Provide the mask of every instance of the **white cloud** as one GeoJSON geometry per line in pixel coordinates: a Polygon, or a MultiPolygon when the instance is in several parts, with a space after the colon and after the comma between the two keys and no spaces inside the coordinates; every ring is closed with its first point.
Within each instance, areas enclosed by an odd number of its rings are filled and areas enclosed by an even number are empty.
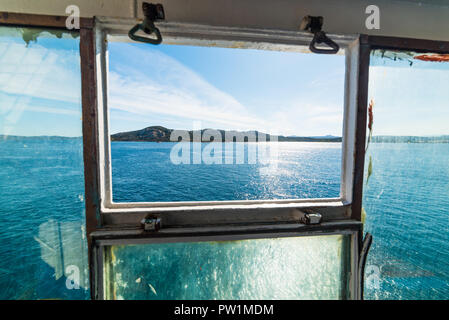
{"type": "Polygon", "coordinates": [[[6,42],[1,42],[0,47],[0,92],[36,98],[42,98],[66,102],[79,103],[81,95],[80,88],[80,84],[79,53],[66,50],[48,49],[36,44],[26,47],[24,43],[6,42]]]}
{"type": "Polygon", "coordinates": [[[370,77],[369,98],[374,100],[374,120],[373,129],[374,135],[440,135],[449,133],[448,125],[449,115],[448,103],[449,99],[449,91],[447,87],[449,80],[449,75],[444,64],[438,63],[428,63],[430,68],[406,67],[377,66],[370,68],[370,77]],[[442,68],[441,70],[434,68],[442,68]]]}
{"type": "Polygon", "coordinates": [[[140,115],[158,114],[195,120],[200,120],[206,125],[220,126],[229,129],[237,129],[241,130],[262,127],[266,126],[267,121],[249,112],[246,107],[230,95],[216,88],[197,74],[174,59],[155,51],[145,51],[145,59],[142,63],[151,71],[151,77],[145,74],[129,68],[119,67],[120,72],[110,71],[109,76],[109,104],[110,108],[140,115]]]}
{"type": "MultiPolygon", "coordinates": [[[[38,121],[30,126],[26,126],[20,121],[28,111],[40,113],[61,114],[76,117],[78,124],[81,113],[80,107],[81,102],[80,83],[79,53],[74,51],[55,49],[49,49],[34,43],[27,47],[24,42],[2,41],[0,45],[0,131],[4,134],[28,132],[33,126],[34,130],[44,133],[51,128],[40,128],[38,121]]],[[[63,135],[68,133],[69,129],[57,134],[63,135]]]]}
{"type": "MultiPolygon", "coordinates": [[[[114,132],[114,124],[121,122],[137,122],[155,125],[162,119],[167,123],[176,126],[200,120],[204,127],[240,130],[250,130],[254,129],[275,134],[294,135],[303,135],[340,134],[342,123],[342,106],[321,105],[316,101],[308,101],[303,97],[283,97],[275,102],[265,99],[262,91],[258,98],[262,103],[250,106],[245,105],[230,94],[219,89],[197,73],[173,58],[157,50],[145,48],[145,50],[134,47],[123,55],[109,73],[109,107],[112,112],[110,131],[114,132]],[[138,68],[126,62],[128,52],[132,60],[139,62],[138,68]]],[[[0,44],[0,93],[4,93],[0,107],[0,113],[8,123],[16,122],[25,110],[70,115],[78,114],[78,110],[68,110],[67,105],[80,104],[79,53],[66,50],[47,49],[37,44],[27,47],[23,43],[6,42],[0,44]],[[36,104],[36,98],[50,101],[36,104]],[[61,108],[56,107],[61,103],[61,108]]]]}
{"type": "MultiPolygon", "coordinates": [[[[240,102],[231,95],[218,89],[196,73],[176,60],[155,50],[144,50],[133,48],[132,54],[133,58],[141,62],[144,70],[137,70],[133,67],[127,67],[123,64],[113,66],[109,74],[109,107],[113,110],[119,110],[134,114],[140,119],[154,117],[168,117],[188,119],[192,121],[201,120],[203,127],[208,127],[239,130],[255,129],[276,134],[298,134],[309,135],[341,134],[342,120],[342,107],[336,107],[332,105],[318,106],[308,102],[301,103],[300,99],[288,102],[278,106],[271,111],[264,110],[258,114],[257,108],[249,108],[240,102]],[[329,128],[325,133],[322,128],[329,128]]],[[[115,132],[114,123],[121,122],[117,113],[112,120],[111,130],[115,132]]],[[[148,125],[155,125],[159,123],[148,123],[148,125]]]]}
{"type": "Polygon", "coordinates": [[[273,122],[282,124],[282,133],[286,135],[313,136],[317,136],[330,134],[332,135],[341,136],[343,123],[343,106],[333,105],[319,105],[318,102],[314,105],[308,102],[302,103],[295,101],[295,103],[280,109],[275,113],[273,114],[272,119],[273,122]]]}

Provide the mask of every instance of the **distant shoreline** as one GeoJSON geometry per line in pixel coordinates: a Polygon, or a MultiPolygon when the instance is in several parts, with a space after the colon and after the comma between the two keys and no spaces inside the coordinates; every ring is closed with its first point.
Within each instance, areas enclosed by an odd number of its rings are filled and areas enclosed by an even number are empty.
{"type": "Polygon", "coordinates": [[[111,142],[133,142],[154,143],[177,143],[181,142],[186,143],[260,143],[281,142],[306,142],[315,143],[319,142],[324,143],[340,143],[343,141],[269,141],[271,140],[263,141],[250,141],[252,142],[244,141],[155,141],[135,140],[111,140],[111,142]]]}
{"type": "Polygon", "coordinates": [[[215,129],[189,130],[180,130],[170,129],[160,126],[151,126],[140,130],[116,133],[111,135],[111,141],[157,142],[179,142],[180,140],[186,142],[237,142],[268,142],[272,141],[285,142],[341,142],[343,138],[334,136],[315,136],[317,137],[272,135],[254,130],[243,131],[215,129]],[[172,138],[175,133],[175,139],[172,138]]]}
{"type": "Polygon", "coordinates": [[[84,137],[80,136],[73,137],[63,136],[53,136],[55,135],[50,136],[46,135],[34,136],[24,136],[12,135],[8,135],[0,134],[0,140],[9,140],[28,139],[38,139],[45,140],[43,139],[50,140],[70,140],[81,139],[84,137]]]}
{"type": "MultiPolygon", "coordinates": [[[[449,143],[449,135],[442,135],[440,136],[431,137],[419,136],[373,136],[370,143],[378,144],[383,143],[412,144],[440,144],[449,143]]],[[[39,136],[28,136],[8,135],[0,134],[0,141],[8,141],[28,139],[35,140],[78,140],[76,139],[82,140],[82,136],[73,137],[61,136],[49,136],[45,135],[39,136]]],[[[251,143],[268,142],[314,142],[337,143],[342,143],[341,138],[337,137],[334,139],[324,139],[305,137],[293,137],[294,139],[275,140],[273,141],[268,140],[266,141],[251,141],[251,143]],[[306,138],[303,140],[299,139],[306,138]]],[[[155,140],[129,139],[125,140],[125,139],[118,140],[113,138],[114,135],[111,135],[111,142],[147,142],[160,143],[165,142],[174,143],[178,143],[178,141],[161,141],[155,140]]],[[[207,143],[216,142],[227,143],[231,142],[248,143],[248,141],[203,141],[200,143],[207,143]]],[[[201,142],[199,141],[183,141],[186,142],[201,142]]],[[[283,138],[289,138],[288,136],[283,138]]]]}

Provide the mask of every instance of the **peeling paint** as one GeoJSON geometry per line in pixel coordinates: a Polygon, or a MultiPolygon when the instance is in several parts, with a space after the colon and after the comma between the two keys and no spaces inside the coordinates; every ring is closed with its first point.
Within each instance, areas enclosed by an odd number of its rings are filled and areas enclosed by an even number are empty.
{"type": "Polygon", "coordinates": [[[36,44],[39,38],[51,38],[55,37],[59,39],[74,39],[79,38],[79,32],[71,32],[66,30],[58,29],[29,28],[9,27],[0,28],[0,37],[21,37],[27,46],[34,41],[36,44]]]}
{"type": "Polygon", "coordinates": [[[27,46],[32,42],[38,43],[37,42],[38,38],[42,36],[43,34],[47,33],[52,35],[59,39],[62,39],[65,35],[69,36],[74,39],[79,37],[79,33],[77,32],[69,32],[62,30],[41,29],[27,28],[21,28],[21,32],[22,38],[25,42],[27,46]]]}
{"type": "Polygon", "coordinates": [[[429,53],[423,54],[410,51],[399,51],[383,49],[380,49],[373,51],[372,55],[377,57],[386,58],[395,61],[407,61],[411,67],[413,65],[413,61],[416,60],[435,62],[449,62],[449,54],[443,54],[429,53]]]}
{"type": "Polygon", "coordinates": [[[413,58],[416,59],[424,61],[441,62],[449,62],[449,54],[424,54],[422,55],[418,55],[413,58]]]}

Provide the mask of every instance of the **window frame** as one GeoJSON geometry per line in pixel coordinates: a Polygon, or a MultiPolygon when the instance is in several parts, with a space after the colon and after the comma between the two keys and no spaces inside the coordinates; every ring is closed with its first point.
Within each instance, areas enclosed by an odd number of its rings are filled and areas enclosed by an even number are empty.
{"type": "MultiPolygon", "coordinates": [[[[137,227],[142,219],[150,213],[161,217],[165,226],[183,226],[191,224],[201,224],[207,214],[207,223],[225,224],[239,222],[248,222],[297,221],[298,216],[291,212],[295,209],[310,209],[320,212],[325,220],[345,219],[358,214],[351,209],[354,201],[353,184],[357,165],[354,155],[356,151],[357,98],[358,56],[358,35],[331,35],[346,50],[346,59],[343,128],[342,137],[342,154],[340,188],[340,198],[304,199],[246,200],[218,201],[164,202],[112,202],[112,182],[109,126],[107,105],[108,99],[108,67],[107,44],[109,37],[123,41],[130,41],[127,35],[128,30],[136,23],[134,19],[97,18],[95,26],[97,65],[98,122],[97,126],[98,130],[99,157],[98,161],[100,206],[100,212],[102,224],[109,227],[120,226],[132,226],[137,227]]],[[[208,26],[182,23],[161,22],[157,24],[163,35],[164,43],[232,47],[245,47],[275,50],[286,50],[305,51],[313,37],[310,33],[288,31],[208,26]]]]}
{"type": "MultiPolygon", "coordinates": [[[[245,210],[247,220],[237,221],[233,218],[228,220],[201,216],[201,213],[210,213],[209,207],[203,207],[199,212],[180,207],[178,212],[170,207],[162,211],[169,224],[163,232],[145,234],[135,224],[127,225],[130,221],[122,218],[121,210],[131,210],[125,207],[115,211],[101,206],[101,211],[109,211],[110,215],[97,215],[98,221],[102,220],[105,226],[90,234],[93,245],[89,248],[92,253],[92,267],[97,277],[91,280],[93,298],[102,298],[102,275],[100,270],[103,266],[103,246],[110,241],[123,244],[142,243],[149,243],[155,239],[171,241],[186,241],[186,237],[193,240],[205,235],[212,239],[217,239],[224,234],[234,239],[241,239],[255,232],[259,232],[259,237],[269,237],[278,236],[284,232],[286,236],[293,234],[297,235],[312,235],[329,234],[328,230],[334,228],[331,234],[355,231],[352,238],[350,299],[363,299],[364,266],[358,262],[365,261],[362,243],[363,237],[363,225],[361,221],[366,135],[369,67],[371,50],[378,49],[407,50],[421,52],[449,53],[449,42],[393,37],[360,35],[352,45],[351,52],[346,58],[351,67],[346,69],[345,91],[344,132],[343,137],[352,137],[349,143],[347,138],[345,143],[353,145],[350,153],[346,151],[342,154],[344,167],[350,157],[351,170],[342,171],[342,175],[346,175],[345,185],[341,180],[341,189],[348,188],[340,194],[345,202],[334,201],[328,202],[322,199],[310,199],[289,203],[285,201],[273,201],[260,205],[247,204],[245,210]],[[320,212],[341,210],[337,215],[324,214],[324,222],[316,226],[305,226],[298,223],[297,217],[290,210],[287,214],[281,210],[290,208],[302,209],[309,208],[320,212]],[[189,216],[191,224],[185,224],[185,220],[180,224],[184,226],[180,228],[177,215],[189,216]],[[200,225],[203,220],[209,220],[214,226],[200,225]],[[120,231],[112,231],[115,226],[119,226],[120,231]],[[270,212],[270,207],[275,207],[275,212],[270,212]]],[[[222,215],[233,213],[229,208],[215,205],[212,212],[222,215]]],[[[134,214],[141,212],[139,218],[150,212],[157,212],[157,210],[147,210],[143,204],[134,209],[134,214]]],[[[112,23],[105,18],[102,23],[112,23]]],[[[287,42],[292,40],[287,33],[287,42]]],[[[165,33],[164,27],[160,26],[163,34],[165,33]]],[[[96,36],[102,36],[97,30],[96,36]]],[[[239,206],[235,210],[238,216],[239,206]]],[[[307,35],[303,41],[308,42],[307,35]]],[[[232,32],[235,28],[227,28],[232,32]]]]}
{"type": "MultiPolygon", "coordinates": [[[[96,193],[98,182],[95,163],[97,147],[95,140],[96,99],[95,84],[95,79],[91,76],[95,75],[95,67],[94,63],[95,59],[94,43],[94,31],[95,18],[80,17],[80,21],[79,30],[73,30],[79,32],[80,38],[80,53],[81,87],[82,121],[83,147],[84,175],[84,180],[85,194],[84,198],[86,209],[86,235],[88,247],[89,273],[89,279],[91,291],[91,298],[94,294],[92,293],[94,274],[92,255],[92,250],[93,242],[90,234],[96,230],[98,225],[97,219],[99,210],[96,193]]],[[[52,29],[68,31],[66,25],[67,16],[46,15],[9,12],[4,12],[0,11],[0,27],[23,27],[52,29]]]]}
{"type": "MultiPolygon", "coordinates": [[[[283,236],[289,236],[337,234],[351,234],[351,274],[350,299],[359,299],[358,256],[362,232],[362,224],[357,220],[351,205],[354,196],[351,178],[345,189],[350,191],[345,202],[335,199],[304,199],[293,202],[289,200],[259,201],[237,205],[235,201],[220,206],[213,203],[207,203],[197,210],[191,206],[154,209],[150,212],[164,211],[164,228],[158,233],[143,232],[138,221],[148,214],[148,208],[138,208],[135,212],[125,209],[120,212],[110,212],[102,206],[101,181],[102,164],[101,159],[102,149],[99,129],[105,119],[101,117],[102,94],[97,90],[101,85],[104,75],[100,69],[105,62],[98,53],[98,28],[94,28],[97,20],[89,18],[81,18],[80,29],[80,44],[82,91],[82,116],[86,217],[86,227],[89,255],[90,286],[92,300],[101,298],[101,286],[102,272],[99,267],[102,259],[102,245],[113,238],[118,243],[148,242],[160,236],[165,241],[186,241],[186,239],[216,239],[223,237],[236,240],[246,238],[250,235],[254,238],[269,238],[283,236]],[[299,223],[296,209],[308,208],[323,214],[324,220],[320,225],[308,226],[299,223]]],[[[65,29],[66,17],[42,15],[9,13],[3,12],[0,16],[0,25],[65,29]]],[[[297,43],[299,33],[278,31],[271,31],[262,30],[262,41],[268,35],[276,45],[276,35],[283,34],[282,44],[297,43]]],[[[356,95],[358,83],[354,81],[351,97],[345,96],[345,102],[352,103],[352,117],[359,117],[354,111],[357,104],[356,95]]],[[[247,32],[256,37],[248,40],[260,40],[257,29],[240,29],[240,37],[248,36],[247,32]]],[[[361,165],[354,161],[346,172],[352,177],[361,165]]],[[[358,50],[353,46],[352,60],[358,61],[358,50]]],[[[302,42],[305,46],[311,39],[310,35],[303,35],[302,42]]],[[[355,118],[352,124],[344,132],[350,130],[357,131],[355,118]]],[[[123,33],[126,29],[133,21],[128,19],[122,26],[123,33]]],[[[352,73],[358,75],[358,63],[355,63],[352,73]]],[[[210,26],[204,26],[202,31],[210,30],[210,26]]],[[[222,28],[219,33],[227,29],[233,32],[232,28],[222,28]]],[[[348,118],[346,108],[344,118],[348,118]]],[[[165,27],[159,26],[163,32],[165,27]]],[[[354,155],[358,152],[354,147],[354,155]]],[[[234,40],[236,35],[231,35],[234,40]]]]}
{"type": "MultiPolygon", "coordinates": [[[[353,159],[352,170],[348,170],[346,202],[309,199],[294,203],[259,203],[246,205],[244,209],[235,206],[234,210],[229,210],[228,204],[221,207],[215,205],[213,217],[205,216],[210,210],[210,205],[194,211],[191,207],[177,208],[160,208],[160,212],[164,213],[164,228],[156,233],[144,233],[135,221],[151,212],[156,212],[155,208],[136,207],[131,221],[122,217],[122,213],[102,207],[100,177],[101,173],[99,127],[100,126],[98,108],[101,102],[101,96],[97,90],[98,77],[100,73],[101,60],[98,55],[96,38],[100,35],[94,18],[80,18],[80,44],[82,91],[82,115],[86,216],[86,229],[88,245],[91,293],[93,299],[99,298],[98,291],[98,282],[102,276],[98,268],[100,262],[102,246],[110,241],[118,243],[141,243],[157,238],[167,239],[167,241],[193,239],[206,235],[215,239],[226,234],[237,239],[255,234],[259,237],[272,237],[281,233],[300,235],[318,235],[333,232],[355,232],[356,236],[353,240],[353,270],[358,270],[354,276],[352,298],[359,299],[363,297],[363,266],[359,265],[363,227],[361,217],[366,131],[369,65],[371,49],[405,50],[419,52],[449,53],[449,42],[441,41],[394,37],[359,35],[357,46],[352,48],[351,59],[356,60],[352,64],[353,82],[346,84],[345,104],[353,103],[354,118],[350,128],[346,127],[344,131],[353,130],[353,153],[347,155],[353,159]],[[309,208],[323,213],[327,210],[340,212],[334,215],[326,212],[322,225],[308,226],[298,223],[298,218],[291,210],[309,208]],[[221,219],[217,216],[227,212],[231,214],[232,219],[221,219]],[[235,219],[242,209],[247,215],[240,221],[235,219]],[[179,216],[186,216],[190,218],[181,220],[183,227],[173,228],[180,225],[179,216]],[[209,220],[209,225],[201,224],[209,220]]],[[[0,26],[35,27],[65,29],[66,16],[57,16],[0,12],[0,26]]],[[[119,24],[122,31],[130,24],[129,20],[122,22],[112,19],[102,19],[100,23],[119,24]]],[[[290,36],[299,34],[283,31],[271,31],[283,35],[283,41],[297,43],[290,36]]],[[[304,37],[303,41],[307,42],[310,38],[304,37]]],[[[236,29],[244,32],[249,29],[236,29]]],[[[236,28],[225,28],[232,31],[236,28]]],[[[165,31],[161,25],[163,36],[165,31]]]]}
{"type": "MultiPolygon", "coordinates": [[[[100,174],[95,166],[89,170],[97,174],[95,194],[91,198],[95,200],[95,210],[86,210],[87,218],[87,230],[97,230],[88,234],[90,243],[89,249],[91,261],[91,286],[92,298],[97,299],[102,297],[102,273],[103,259],[102,248],[106,240],[124,244],[137,243],[149,243],[153,239],[160,237],[169,241],[186,241],[185,237],[197,240],[202,234],[216,239],[223,235],[231,235],[231,239],[239,239],[257,231],[260,237],[272,237],[280,233],[300,235],[315,235],[326,234],[330,229],[337,233],[355,231],[352,241],[350,299],[363,299],[364,266],[358,262],[365,260],[362,243],[363,237],[363,225],[361,221],[366,135],[369,68],[371,51],[377,49],[406,50],[422,52],[449,53],[449,42],[395,37],[360,35],[351,49],[351,55],[346,56],[348,60],[355,60],[348,64],[353,67],[346,71],[345,98],[345,124],[349,116],[353,117],[352,122],[344,127],[344,133],[353,132],[352,140],[353,150],[341,156],[351,158],[353,162],[351,170],[342,173],[347,175],[345,188],[349,188],[344,203],[335,202],[330,204],[319,200],[313,203],[299,202],[293,204],[290,208],[310,208],[317,211],[329,209],[334,210],[341,209],[340,213],[335,216],[327,214],[322,224],[315,226],[299,225],[296,216],[291,214],[281,215],[279,209],[290,207],[285,204],[274,203],[267,206],[277,206],[275,216],[277,221],[270,220],[273,216],[269,209],[262,205],[253,209],[250,204],[246,206],[247,219],[254,219],[252,224],[245,221],[210,219],[215,226],[198,226],[198,222],[209,219],[188,208],[180,209],[178,214],[189,216],[191,224],[180,228],[171,228],[179,225],[176,213],[170,216],[171,208],[165,211],[165,218],[173,220],[164,231],[156,233],[144,233],[135,224],[127,225],[127,220],[122,218],[119,212],[113,212],[108,216],[101,215],[101,211],[106,209],[101,206],[99,187],[100,174]],[[346,106],[351,105],[356,114],[347,113],[346,106]],[[256,221],[262,215],[262,221],[256,221]]],[[[94,117],[98,116],[93,107],[98,102],[94,92],[88,105],[94,117]]],[[[92,66],[93,60],[92,55],[84,62],[90,62],[89,72],[96,75],[96,68],[92,66]]],[[[98,140],[94,140],[97,144],[92,146],[98,164],[98,140]]],[[[215,213],[233,213],[226,208],[222,210],[216,206],[215,213]]],[[[142,215],[146,214],[145,208],[136,208],[142,215]]],[[[97,33],[88,39],[94,41],[94,37],[102,35],[97,33]]],[[[87,91],[91,90],[96,84],[92,82],[87,91]]],[[[94,120],[92,128],[98,123],[94,120]]],[[[93,161],[86,166],[92,167],[93,161]]],[[[207,207],[199,211],[208,211],[207,207]]]]}
{"type": "MultiPolygon", "coordinates": [[[[325,199],[303,199],[228,201],[113,203],[112,198],[112,185],[109,125],[107,103],[108,99],[107,80],[108,65],[107,48],[108,35],[128,42],[127,32],[135,23],[135,19],[96,18],[94,31],[95,35],[96,107],[96,170],[98,181],[96,193],[98,207],[96,213],[98,230],[91,233],[92,244],[90,250],[92,257],[92,298],[103,299],[104,246],[108,243],[121,244],[133,244],[158,242],[179,242],[221,239],[240,240],[248,237],[265,238],[296,236],[318,236],[328,234],[351,234],[351,260],[349,276],[350,278],[348,299],[361,299],[360,284],[359,256],[362,238],[361,207],[357,210],[357,203],[361,203],[361,193],[354,193],[360,176],[363,183],[363,156],[357,155],[365,148],[366,113],[357,113],[361,109],[366,109],[366,100],[360,100],[359,94],[360,82],[367,81],[361,74],[359,37],[355,35],[344,36],[332,35],[346,50],[346,59],[342,148],[342,165],[339,198],[325,199]],[[307,226],[299,222],[300,211],[306,209],[319,213],[324,217],[320,225],[307,226]],[[141,221],[149,215],[162,219],[162,229],[156,232],[146,232],[142,230],[141,221]]],[[[294,47],[306,48],[312,39],[312,35],[302,32],[205,26],[192,24],[163,22],[157,24],[164,38],[164,43],[206,45],[217,44],[224,47],[243,46],[254,48],[281,50],[290,50],[294,47]]]]}

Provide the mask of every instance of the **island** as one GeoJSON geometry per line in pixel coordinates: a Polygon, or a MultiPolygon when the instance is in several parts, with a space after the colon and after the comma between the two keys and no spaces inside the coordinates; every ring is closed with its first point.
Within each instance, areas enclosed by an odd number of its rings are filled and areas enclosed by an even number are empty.
{"type": "MultiPolygon", "coordinates": [[[[202,137],[201,141],[196,142],[214,142],[214,141],[213,137],[207,137],[207,133],[213,131],[221,133],[221,139],[215,142],[238,141],[236,137],[242,137],[244,142],[248,142],[248,137],[255,137],[257,142],[258,141],[300,142],[341,142],[343,138],[329,135],[325,136],[313,136],[309,137],[299,136],[277,136],[277,139],[271,139],[275,136],[257,131],[241,131],[214,129],[204,129],[196,131],[190,130],[183,131],[189,134],[190,141],[196,141],[198,137],[202,137]],[[232,137],[232,141],[226,139],[226,137],[232,137]]],[[[111,141],[123,141],[146,142],[174,142],[179,141],[179,139],[174,141],[170,139],[172,133],[175,129],[170,129],[160,126],[150,126],[140,130],[116,133],[111,135],[111,141]]]]}

